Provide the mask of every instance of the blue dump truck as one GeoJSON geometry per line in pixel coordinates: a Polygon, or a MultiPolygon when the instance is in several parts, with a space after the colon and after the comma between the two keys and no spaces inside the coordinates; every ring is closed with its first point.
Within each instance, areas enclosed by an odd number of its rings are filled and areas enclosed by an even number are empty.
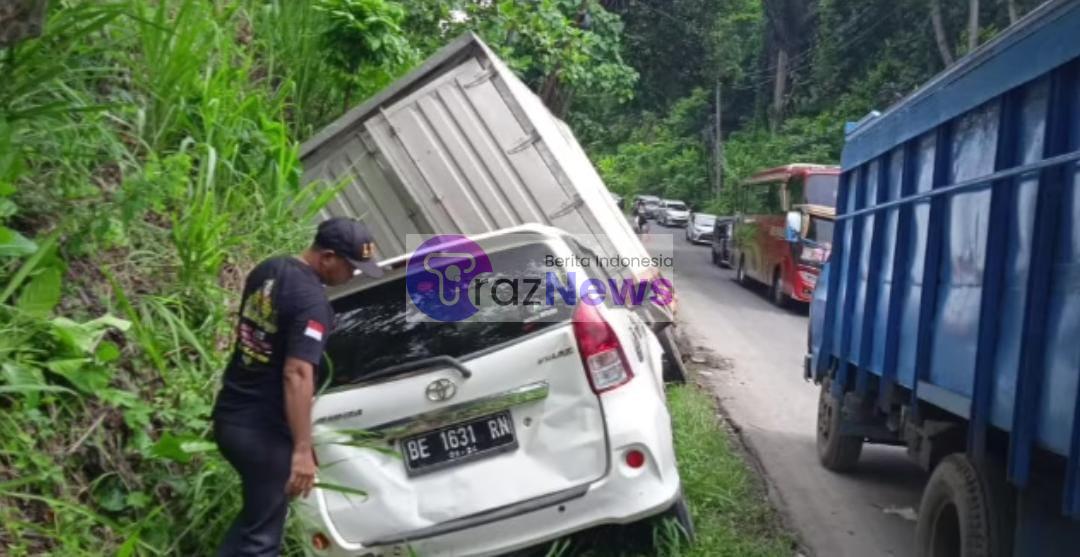
{"type": "Polygon", "coordinates": [[[1080,555],[1080,184],[1080,1],[1051,1],[884,113],[850,127],[844,146],[833,251],[812,303],[806,377],[821,385],[817,430],[818,455],[823,466],[841,473],[855,468],[864,442],[900,445],[930,473],[919,509],[916,545],[919,556],[1080,555]]]}

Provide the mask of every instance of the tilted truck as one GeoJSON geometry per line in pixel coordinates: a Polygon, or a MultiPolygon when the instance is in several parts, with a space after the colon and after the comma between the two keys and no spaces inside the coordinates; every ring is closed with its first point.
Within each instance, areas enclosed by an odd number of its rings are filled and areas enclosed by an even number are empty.
{"type": "Polygon", "coordinates": [[[818,457],[827,468],[844,472],[855,466],[864,442],[902,445],[930,474],[919,509],[915,543],[919,556],[1080,556],[1080,222],[1080,2],[1052,0],[885,112],[856,127],[845,140],[833,252],[812,304],[806,375],[821,385],[817,431],[818,457]]]}
{"type": "MultiPolygon", "coordinates": [[[[469,33],[455,40],[383,91],[331,123],[300,147],[305,184],[318,179],[344,188],[325,208],[322,216],[361,217],[373,232],[381,260],[406,253],[408,234],[479,234],[533,222],[569,231],[605,259],[622,258],[630,263],[626,270],[638,279],[649,280],[662,272],[659,267],[645,263],[651,258],[566,124],[552,115],[542,102],[476,35],[469,33]]],[[[644,308],[665,349],[665,379],[680,381],[685,372],[669,328],[673,317],[668,309],[645,303],[644,308]]]]}

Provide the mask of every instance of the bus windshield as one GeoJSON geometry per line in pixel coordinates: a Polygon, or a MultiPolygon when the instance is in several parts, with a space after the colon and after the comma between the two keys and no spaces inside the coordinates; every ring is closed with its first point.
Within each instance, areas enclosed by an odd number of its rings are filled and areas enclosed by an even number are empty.
{"type": "Polygon", "coordinates": [[[831,245],[833,236],[834,222],[835,221],[815,216],[811,216],[809,222],[808,230],[806,235],[806,239],[819,244],[827,244],[831,245]]]}
{"type": "Polygon", "coordinates": [[[839,176],[835,175],[814,174],[807,176],[805,190],[806,204],[819,205],[831,207],[836,207],[839,176]]]}

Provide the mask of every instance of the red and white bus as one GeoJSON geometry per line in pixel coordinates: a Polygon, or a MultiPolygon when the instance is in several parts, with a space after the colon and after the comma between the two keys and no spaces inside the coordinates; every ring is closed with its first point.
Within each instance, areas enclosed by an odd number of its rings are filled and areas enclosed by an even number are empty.
{"type": "Polygon", "coordinates": [[[737,186],[734,258],[739,282],[746,284],[755,281],[770,286],[770,296],[775,305],[784,306],[791,300],[810,302],[822,264],[827,259],[831,246],[840,170],[838,166],[807,164],[790,164],[759,172],[737,186]]]}

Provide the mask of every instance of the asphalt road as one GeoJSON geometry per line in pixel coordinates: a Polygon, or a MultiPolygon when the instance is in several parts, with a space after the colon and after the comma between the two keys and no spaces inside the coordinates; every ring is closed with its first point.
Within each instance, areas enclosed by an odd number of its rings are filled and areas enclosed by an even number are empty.
{"type": "Polygon", "coordinates": [[[674,234],[674,283],[678,295],[681,326],[696,349],[729,360],[732,366],[711,372],[706,379],[719,396],[725,410],[763,466],[771,496],[804,544],[816,557],[885,555],[913,556],[914,520],[926,475],[897,447],[865,446],[858,469],[850,475],[836,475],[818,465],[815,440],[818,387],[802,380],[802,358],[806,347],[807,309],[780,310],[769,303],[763,289],[747,289],[734,282],[734,272],[711,265],[709,246],[694,246],[685,241],[683,229],[667,229],[653,223],[649,232],[674,234]]]}

